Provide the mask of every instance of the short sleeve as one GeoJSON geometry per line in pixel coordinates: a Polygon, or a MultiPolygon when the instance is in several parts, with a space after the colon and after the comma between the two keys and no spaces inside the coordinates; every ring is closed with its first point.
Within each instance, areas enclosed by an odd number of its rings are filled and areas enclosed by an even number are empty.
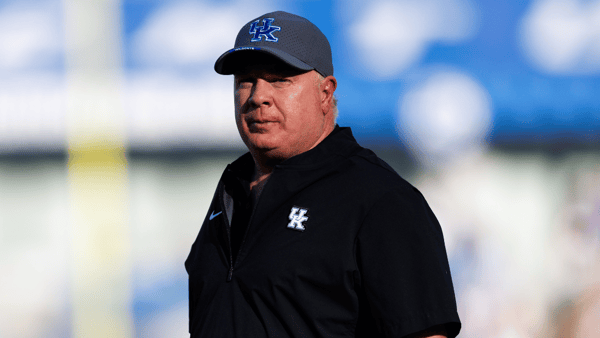
{"type": "Polygon", "coordinates": [[[378,331],[386,337],[400,337],[426,329],[436,325],[445,324],[450,337],[455,337],[461,329],[442,231],[436,218],[419,191],[410,186],[392,190],[383,195],[370,209],[361,226],[356,239],[356,257],[359,274],[360,287],[366,299],[367,306],[378,331]]]}

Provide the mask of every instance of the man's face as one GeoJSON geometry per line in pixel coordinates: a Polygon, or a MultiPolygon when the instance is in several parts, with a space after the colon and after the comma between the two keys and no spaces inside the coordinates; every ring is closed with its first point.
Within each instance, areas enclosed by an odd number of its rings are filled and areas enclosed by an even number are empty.
{"type": "Polygon", "coordinates": [[[235,73],[235,114],[237,127],[244,142],[253,155],[275,160],[283,160],[304,152],[312,148],[326,136],[329,131],[322,104],[323,96],[320,86],[320,81],[316,70],[302,73],[273,58],[264,57],[262,61],[257,60],[242,68],[235,73]]]}

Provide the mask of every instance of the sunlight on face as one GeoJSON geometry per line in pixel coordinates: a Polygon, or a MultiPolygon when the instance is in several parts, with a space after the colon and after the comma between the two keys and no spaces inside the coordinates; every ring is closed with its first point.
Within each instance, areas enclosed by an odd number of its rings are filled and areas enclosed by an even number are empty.
{"type": "Polygon", "coordinates": [[[321,94],[319,77],[317,71],[301,72],[290,67],[274,58],[261,54],[241,68],[235,74],[235,110],[237,127],[245,144],[254,155],[271,159],[284,160],[311,149],[323,138],[328,126],[321,104],[323,98],[321,94]]]}

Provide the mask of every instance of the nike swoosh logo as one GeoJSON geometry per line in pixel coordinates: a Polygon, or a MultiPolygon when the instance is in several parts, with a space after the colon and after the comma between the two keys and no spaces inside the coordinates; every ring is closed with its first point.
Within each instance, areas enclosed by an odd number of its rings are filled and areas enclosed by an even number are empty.
{"type": "Polygon", "coordinates": [[[210,217],[209,215],[209,220],[213,220],[216,217],[222,213],[222,211],[218,212],[219,213],[214,214],[214,211],[212,211],[210,217]]]}

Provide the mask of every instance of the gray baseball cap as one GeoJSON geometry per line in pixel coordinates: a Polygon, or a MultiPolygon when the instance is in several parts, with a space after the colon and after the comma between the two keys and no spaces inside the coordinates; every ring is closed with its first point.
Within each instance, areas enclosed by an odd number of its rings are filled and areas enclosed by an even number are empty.
{"type": "Polygon", "coordinates": [[[246,53],[264,53],[272,55],[289,65],[300,70],[315,70],[325,77],[333,74],[332,54],[330,45],[324,34],[313,24],[305,18],[289,13],[280,11],[265,14],[247,23],[240,31],[237,36],[234,47],[223,54],[217,60],[214,67],[217,73],[225,75],[233,74],[244,61],[246,53]]]}

